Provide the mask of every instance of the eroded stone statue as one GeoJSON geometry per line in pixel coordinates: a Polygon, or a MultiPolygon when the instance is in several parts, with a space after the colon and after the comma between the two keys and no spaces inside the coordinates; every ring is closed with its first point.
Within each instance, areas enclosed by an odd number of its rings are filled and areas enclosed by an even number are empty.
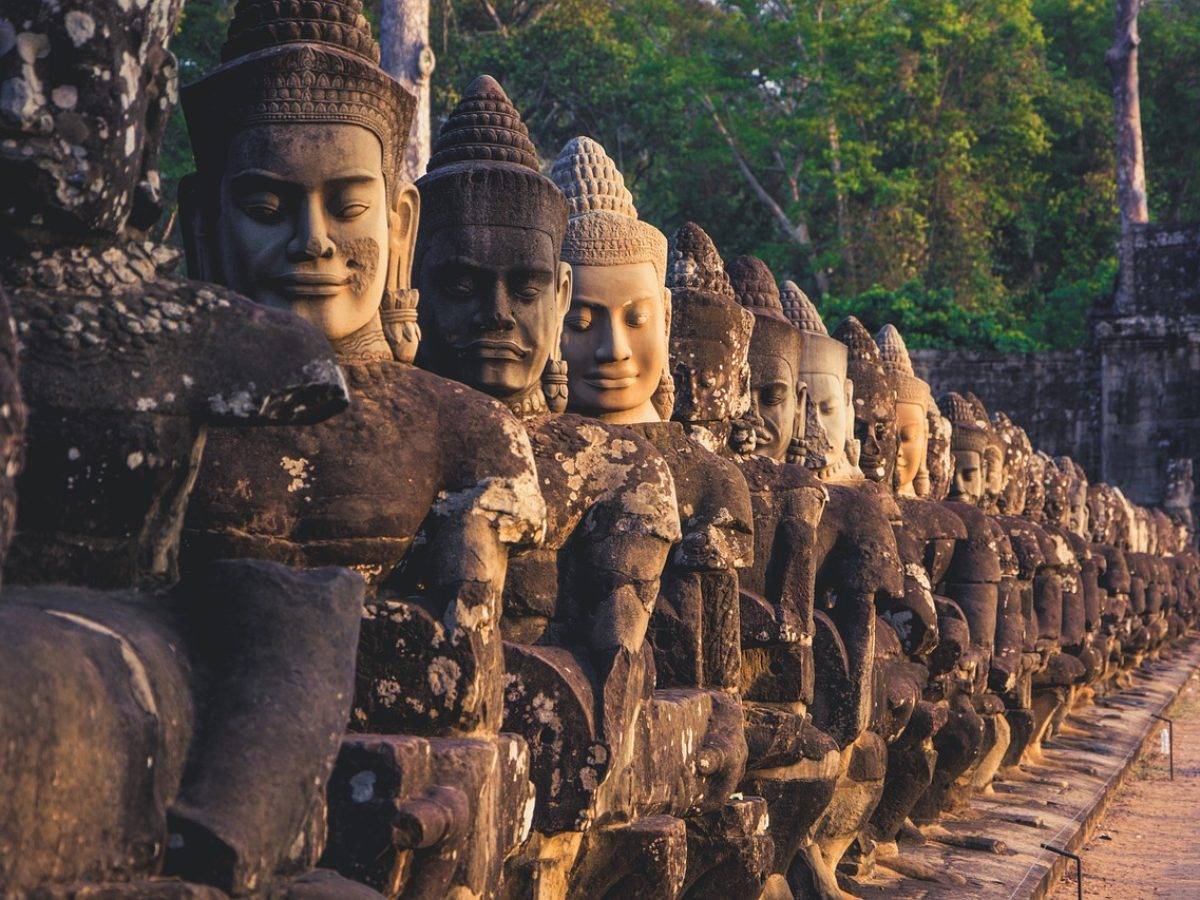
{"type": "Polygon", "coordinates": [[[158,217],[155,159],[169,109],[174,60],[165,49],[181,4],[154,1],[135,8],[20,3],[5,9],[4,137],[0,142],[0,173],[12,190],[0,219],[0,377],[4,461],[0,549],[8,550],[15,511],[23,520],[5,571],[7,585],[0,608],[0,722],[8,737],[0,754],[0,891],[17,895],[115,891],[134,898],[177,892],[208,896],[271,890],[281,896],[371,896],[330,873],[294,879],[312,868],[324,842],[324,792],[350,695],[362,596],[361,579],[339,568],[300,572],[269,562],[245,561],[206,564],[176,584],[179,532],[209,426],[315,423],[346,407],[345,384],[320,333],[288,313],[261,308],[226,289],[173,276],[173,255],[145,234],[158,217]],[[27,421],[16,382],[17,339],[27,421]],[[20,466],[22,437],[29,468],[15,482],[20,466]]]}
{"type": "Polygon", "coordinates": [[[533,446],[539,486],[546,501],[548,524],[544,545],[509,560],[501,616],[507,674],[504,729],[523,735],[531,746],[531,778],[537,789],[532,839],[509,864],[510,888],[554,870],[577,892],[602,892],[640,868],[642,878],[667,887],[683,876],[685,825],[673,817],[648,817],[627,825],[640,717],[653,689],[651,650],[645,639],[670,547],[681,537],[671,469],[649,441],[621,426],[564,412],[568,379],[560,354],[560,336],[572,293],[572,266],[560,259],[569,210],[561,190],[539,171],[537,155],[519,114],[495,80],[483,75],[472,83],[442,129],[425,176],[418,182],[423,210],[413,269],[421,295],[419,365],[496,397],[516,415],[533,446]]]}
{"type": "Polygon", "coordinates": [[[197,567],[214,558],[249,556],[303,566],[337,563],[357,570],[369,582],[350,727],[329,792],[332,819],[328,864],[391,895],[440,896],[451,889],[494,890],[507,851],[524,837],[523,812],[532,802],[526,749],[519,739],[502,735],[504,668],[499,622],[509,552],[538,542],[547,527],[528,435],[498,402],[410,365],[417,337],[410,271],[421,203],[417,191],[400,173],[414,99],[378,65],[379,52],[357,2],[303,6],[243,2],[231,23],[221,66],[182,93],[198,167],[183,201],[190,264],[198,274],[238,286],[262,306],[288,309],[322,329],[352,392],[350,409],[340,418],[305,429],[212,434],[185,533],[187,561],[197,567]]]}
{"type": "MultiPolygon", "coordinates": [[[[672,472],[682,528],[682,540],[667,559],[649,629],[660,687],[643,713],[639,737],[642,761],[633,773],[643,787],[632,803],[633,813],[687,815],[689,844],[685,894],[702,881],[708,891],[758,889],[769,861],[770,840],[759,832],[767,820],[765,805],[758,798],[734,801],[735,805],[762,807],[761,813],[733,815],[724,806],[745,772],[747,752],[739,690],[742,681],[737,652],[739,645],[738,571],[750,558],[750,497],[738,468],[685,435],[681,424],[662,420],[659,407],[670,415],[674,392],[669,363],[671,292],[664,286],[668,243],[662,232],[640,220],[620,173],[598,142],[580,136],[567,143],[554,163],[552,176],[568,201],[570,214],[561,257],[572,266],[572,299],[563,327],[562,352],[569,374],[568,409],[634,430],[659,450],[672,472]],[[690,730],[707,717],[704,739],[697,744],[690,730]],[[684,713],[697,705],[712,708],[708,716],[684,713]],[[662,763],[682,763],[682,772],[662,763]]],[[[755,720],[748,734],[768,741],[767,729],[755,720]]]]}

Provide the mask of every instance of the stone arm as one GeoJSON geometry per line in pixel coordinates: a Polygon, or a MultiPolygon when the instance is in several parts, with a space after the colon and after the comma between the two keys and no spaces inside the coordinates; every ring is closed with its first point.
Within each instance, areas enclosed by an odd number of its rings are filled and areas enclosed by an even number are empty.
{"type": "Polygon", "coordinates": [[[875,493],[848,486],[832,485],[829,490],[830,501],[818,529],[817,606],[822,606],[841,638],[849,665],[849,689],[844,699],[841,720],[830,734],[843,745],[852,741],[867,727],[871,710],[877,604],[885,598],[895,600],[903,596],[903,575],[894,534],[889,519],[874,501],[875,493]]]}

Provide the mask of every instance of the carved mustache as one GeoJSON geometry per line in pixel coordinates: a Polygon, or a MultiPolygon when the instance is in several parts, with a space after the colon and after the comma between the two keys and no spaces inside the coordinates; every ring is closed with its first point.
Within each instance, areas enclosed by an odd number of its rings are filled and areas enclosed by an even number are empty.
{"type": "Polygon", "coordinates": [[[531,351],[511,340],[494,338],[481,337],[465,341],[458,342],[453,345],[457,353],[464,356],[496,356],[523,359],[528,356],[531,351]]]}

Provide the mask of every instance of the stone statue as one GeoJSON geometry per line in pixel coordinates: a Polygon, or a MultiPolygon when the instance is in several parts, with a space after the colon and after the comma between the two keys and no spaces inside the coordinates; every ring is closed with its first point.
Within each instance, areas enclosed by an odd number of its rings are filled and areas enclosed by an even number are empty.
{"type": "Polygon", "coordinates": [[[213,432],[187,521],[186,556],[194,568],[216,558],[249,556],[303,566],[337,564],[356,569],[369,582],[350,727],[331,786],[330,865],[389,894],[440,896],[451,889],[494,890],[508,850],[522,838],[522,809],[533,801],[527,778],[529,758],[520,740],[502,735],[504,656],[498,627],[509,552],[538,543],[547,524],[528,435],[500,403],[410,365],[417,338],[410,270],[420,208],[418,191],[400,174],[414,99],[378,66],[379,52],[358,2],[300,6],[243,0],[231,23],[221,66],[182,92],[198,168],[183,199],[190,264],[197,274],[238,286],[263,306],[287,308],[319,327],[333,345],[351,391],[351,409],[331,422],[293,431],[213,432]],[[363,801],[363,779],[376,786],[363,801]]]}
{"type": "Polygon", "coordinates": [[[955,462],[947,506],[962,522],[967,538],[956,542],[949,563],[934,590],[952,602],[966,624],[970,642],[957,663],[962,676],[948,694],[949,719],[934,741],[939,757],[930,788],[914,808],[913,821],[931,823],[944,808],[961,805],[971,789],[972,769],[999,740],[999,735],[989,734],[987,714],[993,721],[998,710],[985,693],[996,630],[996,614],[1001,573],[995,529],[978,507],[984,492],[983,453],[989,438],[969,401],[954,392],[938,400],[939,411],[952,425],[950,449],[955,462]]]}
{"type": "Polygon", "coordinates": [[[831,668],[832,653],[826,652],[818,667],[813,645],[838,647],[843,642],[827,614],[814,615],[816,569],[826,563],[830,546],[821,546],[818,534],[829,494],[811,471],[795,460],[806,439],[806,386],[799,376],[802,336],[784,314],[774,276],[760,259],[742,256],[730,263],[728,274],[735,299],[754,316],[749,352],[753,409],[762,423],[754,456],[737,460],[751,487],[755,516],[755,565],[743,577],[743,646],[744,700],[757,747],[770,751],[752,754],[744,790],[762,794],[771,804],[771,830],[776,850],[774,872],[789,879],[793,893],[803,896],[829,887],[841,848],[822,846],[815,826],[824,815],[840,781],[841,756],[836,740],[814,724],[811,715],[818,688],[827,696],[845,689],[850,671],[841,659],[831,668]]]}
{"type": "Polygon", "coordinates": [[[793,282],[784,282],[781,289],[781,303],[788,318],[802,334],[801,376],[807,386],[805,464],[816,471],[823,481],[835,482],[862,477],[857,465],[860,447],[854,437],[853,421],[854,409],[853,384],[847,377],[848,351],[845,345],[829,336],[827,329],[817,310],[805,294],[793,282]]]}
{"type": "Polygon", "coordinates": [[[496,397],[515,414],[533,446],[539,484],[547,506],[548,525],[544,545],[509,560],[500,621],[507,673],[504,729],[524,736],[531,747],[531,778],[538,792],[531,840],[508,864],[512,883],[558,871],[575,892],[602,893],[637,867],[631,847],[659,859],[642,877],[672,884],[685,851],[683,822],[671,817],[650,817],[616,829],[597,827],[627,819],[641,712],[651,698],[652,653],[645,638],[670,548],[681,536],[672,475],[660,452],[630,429],[562,411],[566,404],[568,376],[561,358],[560,337],[572,294],[572,269],[560,256],[568,221],[568,204],[560,189],[539,171],[537,154],[519,114],[494,78],[483,76],[473,81],[441,131],[425,176],[417,182],[423,208],[413,268],[421,295],[419,365],[496,397]]]}
{"type": "MultiPolygon", "coordinates": [[[[814,720],[844,745],[841,795],[856,798],[847,804],[835,802],[817,834],[827,862],[834,865],[864,828],[881,796],[888,749],[879,731],[902,732],[921,695],[911,677],[874,678],[876,668],[893,652],[894,638],[877,648],[877,613],[891,614],[907,608],[902,563],[892,524],[901,518],[888,483],[868,481],[858,466],[861,444],[854,434],[871,435],[872,465],[890,477],[896,449],[895,394],[883,373],[878,348],[857,321],[844,325],[860,353],[830,336],[813,304],[793,285],[785,284],[780,293],[785,312],[802,334],[800,376],[809,387],[805,462],[827,486],[830,498],[818,535],[817,606],[844,642],[848,667],[846,696],[858,698],[854,713],[840,712],[826,719],[822,693],[836,694],[835,664],[818,656],[818,681],[814,720]],[[863,370],[874,376],[868,397],[860,404],[848,370],[851,354],[863,357],[863,370]],[[889,704],[897,714],[885,725],[876,713],[874,730],[868,730],[874,703],[889,704]],[[875,424],[879,424],[886,450],[876,439],[875,424]],[[894,458],[881,463],[887,453],[894,458]]],[[[852,870],[865,875],[872,861],[855,847],[852,870]]]]}
{"type": "Polygon", "coordinates": [[[1038,598],[1049,591],[1057,576],[1047,572],[1047,553],[1052,550],[1053,541],[1041,527],[1025,516],[1029,482],[1029,471],[1033,450],[1027,434],[1002,411],[992,415],[992,429],[1003,450],[1003,479],[995,502],[995,519],[1005,531],[1017,564],[1011,580],[1016,604],[1020,608],[1019,633],[1011,634],[1011,648],[1020,654],[1020,663],[1013,668],[1015,676],[1009,690],[1001,692],[1010,731],[1010,743],[1001,764],[1009,772],[1018,764],[1033,737],[1032,682],[1035,673],[1044,671],[1049,656],[1057,651],[1057,641],[1040,637],[1037,610],[1042,603],[1038,598]]]}
{"type": "Polygon", "coordinates": [[[892,668],[916,685],[917,693],[903,731],[889,739],[887,776],[881,800],[871,819],[870,839],[882,845],[883,862],[895,855],[894,844],[904,822],[932,780],[937,754],[932,741],[949,715],[944,686],[960,657],[941,642],[939,632],[939,608],[950,604],[934,596],[932,587],[949,555],[946,548],[966,536],[961,522],[940,503],[930,499],[929,457],[931,416],[937,413],[928,384],[915,376],[904,340],[895,326],[887,325],[880,332],[876,340],[884,373],[896,397],[896,458],[893,483],[902,517],[893,525],[905,575],[904,603],[882,614],[904,652],[903,663],[892,662],[892,668]]]}
{"type": "Polygon", "coordinates": [[[0,892],[19,895],[121,892],[122,896],[272,892],[279,896],[376,896],[329,873],[309,875],[324,842],[324,790],[348,709],[362,597],[362,580],[339,568],[300,572],[269,562],[229,561],[203,566],[177,583],[180,529],[209,426],[316,423],[346,407],[345,384],[319,332],[288,313],[257,307],[231,291],[173,275],[173,254],[148,238],[159,212],[156,155],[169,110],[174,61],[165,48],[181,4],[153,1],[131,9],[88,3],[69,9],[21,1],[4,12],[23,29],[0,53],[15,65],[4,81],[0,171],[11,190],[0,218],[0,454],[0,556],[8,549],[16,513],[22,520],[5,572],[7,584],[0,608],[0,723],[8,737],[0,754],[0,892]],[[24,405],[17,391],[17,340],[24,405]],[[17,480],[23,441],[28,468],[17,480]]]}
{"type": "MultiPolygon", "coordinates": [[[[759,799],[734,802],[762,804],[762,819],[728,816],[722,810],[744,773],[747,750],[740,702],[738,571],[752,555],[750,497],[738,468],[686,436],[680,423],[662,421],[658,408],[674,402],[668,347],[671,295],[666,287],[667,237],[639,218],[620,171],[597,142],[579,136],[566,144],[553,165],[552,177],[567,199],[570,214],[561,257],[572,266],[572,299],[563,327],[562,354],[569,376],[568,409],[631,429],[653,444],[672,469],[683,537],[666,562],[648,634],[655,651],[658,688],[643,718],[662,725],[686,718],[669,710],[703,704],[713,710],[705,739],[688,751],[689,733],[650,727],[642,740],[664,760],[680,760],[686,771],[652,770],[635,773],[658,802],[634,801],[638,814],[688,814],[688,871],[684,892],[703,879],[709,891],[761,884],[769,858],[766,836],[713,827],[714,822],[765,821],[765,806],[759,799]],[[667,785],[695,784],[692,792],[652,784],[661,775],[667,785]]],[[[750,733],[769,743],[767,723],[756,722],[750,733]]]]}

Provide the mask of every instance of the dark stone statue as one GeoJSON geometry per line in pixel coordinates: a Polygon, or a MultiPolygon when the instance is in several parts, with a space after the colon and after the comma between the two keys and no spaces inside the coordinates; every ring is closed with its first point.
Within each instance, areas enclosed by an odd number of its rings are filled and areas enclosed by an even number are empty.
{"type": "Polygon", "coordinates": [[[638,726],[653,689],[653,660],[646,634],[670,548],[681,536],[671,469],[650,442],[622,426],[561,412],[567,399],[567,377],[559,342],[572,294],[572,269],[560,259],[569,210],[561,190],[539,171],[537,155],[519,115],[495,80],[485,76],[475,79],[443,127],[426,175],[418,182],[423,209],[413,270],[422,296],[420,365],[498,398],[517,416],[533,447],[539,485],[546,502],[548,525],[543,545],[509,560],[500,619],[507,668],[504,729],[524,736],[530,745],[532,780],[538,792],[531,840],[509,863],[510,890],[532,878],[561,877],[573,892],[602,893],[643,865],[642,878],[665,887],[683,874],[686,852],[685,826],[676,818],[659,815],[629,822],[640,748],[638,726]]]}
{"type": "Polygon", "coordinates": [[[6,551],[19,517],[0,607],[0,723],[7,737],[0,754],[0,893],[58,895],[112,891],[128,897],[213,896],[271,890],[280,896],[372,896],[329,873],[309,875],[324,842],[324,790],[348,709],[362,596],[362,580],[340,568],[298,572],[268,561],[206,564],[176,584],[180,529],[209,427],[317,423],[346,406],[346,386],[320,333],[289,313],[257,307],[231,291],[171,275],[173,255],[146,234],[158,217],[155,157],[169,107],[174,61],[164,47],[178,17],[179,3],[151,2],[129,10],[89,3],[70,10],[27,2],[6,9],[0,176],[10,189],[0,221],[0,450],[2,456],[0,551],[6,551]]]}
{"type": "Polygon", "coordinates": [[[501,598],[510,550],[538,543],[547,524],[527,434],[500,403],[410,365],[418,338],[410,273],[420,209],[420,195],[400,174],[414,99],[378,65],[379,52],[357,2],[294,6],[246,1],[237,8],[219,67],[183,92],[198,168],[183,197],[190,263],[197,273],[239,287],[266,309],[285,308],[316,325],[332,343],[351,392],[350,410],[333,421],[297,430],[213,432],[186,525],[186,563],[199,569],[215,558],[249,556],[303,566],[338,564],[357,570],[368,582],[350,726],[331,785],[329,865],[390,895],[439,896],[453,889],[494,890],[505,855],[525,834],[525,813],[532,803],[527,752],[520,739],[502,735],[504,668],[500,632],[501,598]]]}

